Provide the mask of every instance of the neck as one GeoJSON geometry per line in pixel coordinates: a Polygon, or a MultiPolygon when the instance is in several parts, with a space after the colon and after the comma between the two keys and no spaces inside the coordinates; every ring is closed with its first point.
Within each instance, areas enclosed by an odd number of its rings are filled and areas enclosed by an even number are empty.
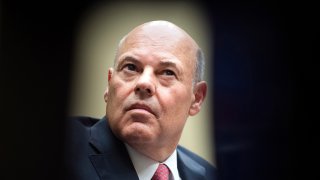
{"type": "Polygon", "coordinates": [[[158,162],[163,162],[173,153],[177,146],[178,145],[168,147],[168,146],[157,147],[153,147],[149,145],[144,145],[138,144],[140,145],[134,144],[129,144],[129,146],[130,146],[137,151],[142,154],[158,162]]]}

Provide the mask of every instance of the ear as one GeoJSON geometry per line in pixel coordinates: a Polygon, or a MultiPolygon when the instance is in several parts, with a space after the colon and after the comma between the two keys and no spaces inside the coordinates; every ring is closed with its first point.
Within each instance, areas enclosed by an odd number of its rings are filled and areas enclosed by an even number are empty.
{"type": "Polygon", "coordinates": [[[196,115],[200,110],[201,108],[202,103],[203,103],[206,96],[207,90],[207,85],[205,81],[201,81],[196,84],[194,88],[194,101],[193,101],[189,110],[189,115],[192,116],[196,115]]]}
{"type": "Polygon", "coordinates": [[[109,68],[108,71],[108,84],[104,93],[104,99],[107,104],[109,90],[110,82],[112,78],[113,72],[113,68],[109,68]]]}

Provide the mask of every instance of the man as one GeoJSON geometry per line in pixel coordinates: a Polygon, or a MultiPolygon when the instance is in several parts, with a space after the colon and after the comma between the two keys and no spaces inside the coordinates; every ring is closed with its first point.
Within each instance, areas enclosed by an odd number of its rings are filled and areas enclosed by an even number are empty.
{"type": "Polygon", "coordinates": [[[193,116],[199,112],[206,95],[207,87],[206,82],[202,81],[204,62],[203,54],[195,41],[184,31],[172,23],[165,21],[152,21],[141,25],[135,28],[122,39],[117,50],[114,67],[108,70],[108,86],[105,92],[104,97],[106,104],[106,116],[101,120],[85,117],[79,117],[71,121],[67,142],[66,160],[67,164],[68,178],[73,179],[156,179],[159,174],[164,175],[168,179],[215,179],[216,172],[214,167],[198,156],[178,145],[183,128],[189,115],[193,116]]]}

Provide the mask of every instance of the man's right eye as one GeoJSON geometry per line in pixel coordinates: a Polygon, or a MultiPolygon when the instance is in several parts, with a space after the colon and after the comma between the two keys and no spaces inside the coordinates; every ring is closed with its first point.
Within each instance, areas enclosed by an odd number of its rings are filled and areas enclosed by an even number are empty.
{"type": "Polygon", "coordinates": [[[137,71],[137,67],[133,64],[126,64],[124,67],[124,69],[126,69],[130,71],[137,71]]]}

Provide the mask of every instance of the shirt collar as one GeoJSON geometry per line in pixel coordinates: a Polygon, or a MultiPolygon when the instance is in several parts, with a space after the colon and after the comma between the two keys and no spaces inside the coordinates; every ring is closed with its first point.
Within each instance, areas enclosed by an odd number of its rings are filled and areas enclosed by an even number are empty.
{"type": "MultiPolygon", "coordinates": [[[[160,162],[155,161],[144,155],[138,152],[128,145],[126,143],[125,145],[127,149],[131,160],[137,173],[140,180],[150,180],[158,167],[159,163],[160,162]]],[[[175,149],[174,152],[170,155],[166,161],[160,163],[166,164],[168,168],[169,168],[171,172],[170,179],[173,180],[180,180],[179,174],[177,166],[177,153],[175,149]]]]}

